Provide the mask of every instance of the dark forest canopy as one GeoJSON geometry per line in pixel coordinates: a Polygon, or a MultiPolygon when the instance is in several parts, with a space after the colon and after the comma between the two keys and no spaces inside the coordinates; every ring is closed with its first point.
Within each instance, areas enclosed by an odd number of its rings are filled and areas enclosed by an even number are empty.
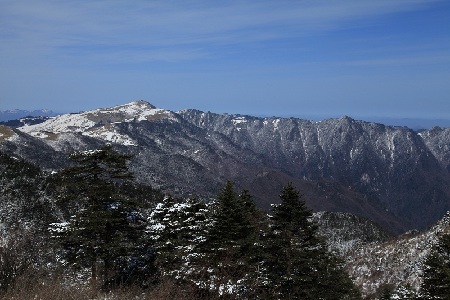
{"type": "MultiPolygon", "coordinates": [[[[318,234],[318,225],[312,220],[312,211],[306,206],[305,198],[292,183],[287,183],[280,192],[280,197],[268,215],[255,206],[252,195],[246,190],[236,191],[232,181],[226,182],[214,201],[207,202],[195,197],[186,198],[164,195],[149,186],[135,183],[128,166],[130,156],[122,154],[109,145],[93,151],[78,152],[71,156],[73,164],[59,173],[48,174],[23,160],[1,153],[3,201],[9,200],[15,207],[16,219],[2,218],[4,237],[0,252],[0,292],[6,297],[20,292],[21,279],[31,280],[30,290],[44,278],[52,278],[53,283],[63,289],[58,280],[71,281],[82,290],[87,288],[98,293],[110,291],[116,293],[125,289],[139,289],[143,293],[155,293],[164,286],[170,286],[171,296],[182,293],[186,299],[212,299],[216,298],[235,299],[338,299],[361,299],[361,295],[344,269],[344,263],[336,254],[329,251],[326,240],[318,234]],[[39,274],[38,278],[27,278],[31,273],[39,274]],[[21,220],[26,220],[27,224],[20,224],[21,220]]],[[[439,260],[433,260],[442,243],[426,263],[442,265],[439,260]]],[[[431,281],[434,275],[426,273],[431,281]]]]}

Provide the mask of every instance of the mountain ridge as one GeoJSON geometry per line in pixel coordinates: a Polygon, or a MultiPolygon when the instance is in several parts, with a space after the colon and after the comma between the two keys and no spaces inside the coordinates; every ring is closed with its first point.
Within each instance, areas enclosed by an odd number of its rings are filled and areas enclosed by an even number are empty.
{"type": "MultiPolygon", "coordinates": [[[[239,188],[249,189],[261,207],[267,207],[273,203],[280,186],[288,181],[294,182],[306,196],[308,205],[317,211],[327,209],[348,212],[370,218],[397,233],[415,228],[423,229],[442,217],[450,207],[450,163],[448,129],[434,129],[418,133],[411,129],[355,120],[349,117],[344,117],[317,122],[293,118],[265,118],[232,114],[219,114],[190,109],[175,112],[159,109],[145,101],[136,101],[124,105],[56,117],[36,125],[20,127],[19,131],[36,138],[52,148],[59,155],[77,150],[97,147],[103,143],[111,143],[135,156],[130,166],[140,180],[171,192],[183,194],[198,194],[206,198],[213,197],[221,184],[228,179],[234,180],[239,188]],[[275,191],[271,193],[268,187],[275,191]]],[[[0,147],[13,144],[18,149],[26,147],[6,138],[0,147]]]]}

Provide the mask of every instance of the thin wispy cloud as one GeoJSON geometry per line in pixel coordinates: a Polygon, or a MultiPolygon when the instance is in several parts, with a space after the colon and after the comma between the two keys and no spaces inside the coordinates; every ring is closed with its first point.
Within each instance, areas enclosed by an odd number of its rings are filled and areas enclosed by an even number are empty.
{"type": "Polygon", "coordinates": [[[285,115],[295,110],[321,111],[322,115],[351,114],[358,106],[360,112],[368,107],[381,113],[391,110],[390,114],[424,114],[423,106],[412,103],[427,103],[428,115],[450,112],[450,101],[445,110],[450,91],[449,30],[450,6],[446,0],[314,0],[264,0],[260,1],[240,0],[223,1],[187,0],[148,1],[102,0],[0,0],[0,91],[1,107],[19,108],[18,102],[25,108],[57,108],[48,103],[67,109],[69,104],[77,110],[119,104],[130,99],[162,99],[164,108],[177,109],[192,107],[205,110],[250,113],[255,110],[254,103],[258,103],[258,113],[285,115]],[[101,103],[91,99],[104,99],[101,103]],[[65,99],[65,105],[57,99],[65,99]]]}
{"type": "Polygon", "coordinates": [[[421,55],[417,56],[403,56],[394,58],[382,59],[355,60],[351,61],[346,61],[337,63],[336,65],[345,66],[363,67],[372,66],[409,66],[426,65],[435,64],[437,65],[450,63],[450,53],[431,53],[426,56],[421,55]]]}
{"type": "Polygon", "coordinates": [[[78,56],[82,54],[86,58],[99,59],[97,53],[109,54],[107,58],[121,59],[124,47],[137,54],[141,59],[171,61],[197,59],[214,51],[207,48],[226,45],[254,43],[312,35],[319,31],[329,31],[352,26],[351,21],[357,19],[368,19],[375,16],[413,9],[429,4],[430,1],[411,0],[377,1],[227,1],[219,4],[215,1],[75,1],[3,1],[0,16],[3,34],[0,35],[0,41],[3,46],[2,54],[6,56],[29,52],[35,55],[60,55],[66,59],[68,55],[78,56]],[[167,51],[168,55],[162,55],[162,51],[167,51]],[[149,55],[141,55],[146,51],[149,55]]]}

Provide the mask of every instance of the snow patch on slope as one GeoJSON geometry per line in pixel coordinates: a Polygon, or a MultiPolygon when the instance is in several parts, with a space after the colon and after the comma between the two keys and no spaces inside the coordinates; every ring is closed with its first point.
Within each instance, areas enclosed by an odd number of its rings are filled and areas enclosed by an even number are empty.
{"type": "Polygon", "coordinates": [[[105,126],[103,126],[93,131],[90,131],[83,133],[83,135],[102,139],[113,143],[120,144],[128,146],[136,146],[137,144],[135,141],[128,136],[124,134],[122,134],[115,128],[108,128],[105,126]]]}
{"type": "Polygon", "coordinates": [[[4,140],[13,141],[18,138],[18,135],[10,128],[9,127],[0,125],[0,141],[4,140]]]}
{"type": "Polygon", "coordinates": [[[147,102],[143,101],[136,101],[127,104],[105,109],[97,109],[93,111],[88,112],[88,118],[94,121],[104,123],[127,122],[151,120],[154,120],[163,118],[174,119],[173,113],[169,111],[163,109],[159,109],[147,102]]]}
{"type": "Polygon", "coordinates": [[[176,120],[175,115],[169,111],[157,108],[145,101],[136,101],[127,104],[104,109],[102,108],[76,114],[67,114],[56,117],[39,124],[20,127],[18,129],[35,137],[43,139],[51,139],[62,133],[80,133],[83,135],[102,139],[111,142],[126,145],[137,145],[135,141],[125,134],[121,133],[116,124],[130,122],[151,121],[161,119],[165,119],[176,120]]]}

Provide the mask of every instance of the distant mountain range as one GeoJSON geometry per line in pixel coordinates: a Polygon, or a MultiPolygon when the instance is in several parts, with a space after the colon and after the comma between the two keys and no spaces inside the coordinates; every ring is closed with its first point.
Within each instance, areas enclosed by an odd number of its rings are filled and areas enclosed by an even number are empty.
{"type": "Polygon", "coordinates": [[[25,124],[15,128],[0,125],[0,150],[16,154],[46,169],[57,170],[68,163],[68,155],[74,151],[97,148],[107,143],[111,143],[120,150],[133,155],[131,167],[138,181],[149,184],[176,195],[197,195],[206,199],[214,197],[227,179],[233,180],[237,187],[249,190],[261,208],[268,209],[271,203],[277,202],[280,188],[290,181],[302,191],[308,205],[316,211],[337,211],[350,213],[371,219],[392,232],[399,233],[412,229],[424,229],[439,220],[450,207],[450,128],[435,128],[418,132],[408,128],[361,121],[346,117],[325,120],[316,122],[294,118],[262,117],[204,112],[192,109],[175,112],[158,108],[144,101],[137,101],[106,109],[98,109],[75,114],[67,114],[44,120],[37,124],[25,124]]]}
{"type": "Polygon", "coordinates": [[[49,117],[58,115],[58,114],[50,110],[21,110],[18,109],[14,110],[6,110],[0,111],[0,121],[4,122],[6,121],[15,120],[26,117],[36,117],[40,116],[45,117],[49,117]]]}
{"type": "MultiPolygon", "coordinates": [[[[393,126],[402,126],[410,128],[417,131],[429,129],[436,127],[441,127],[445,128],[450,127],[450,119],[415,118],[405,118],[383,117],[358,117],[357,119],[393,126]]],[[[48,109],[34,110],[17,110],[0,110],[0,124],[5,125],[5,122],[12,121],[7,126],[19,127],[18,121],[21,119],[27,119],[27,117],[53,117],[61,114],[48,109]]],[[[291,116],[280,116],[285,118],[294,117],[300,119],[319,121],[329,119],[329,117],[325,117],[302,115],[295,115],[291,116]]],[[[269,116],[259,116],[264,118],[269,116]]]]}

